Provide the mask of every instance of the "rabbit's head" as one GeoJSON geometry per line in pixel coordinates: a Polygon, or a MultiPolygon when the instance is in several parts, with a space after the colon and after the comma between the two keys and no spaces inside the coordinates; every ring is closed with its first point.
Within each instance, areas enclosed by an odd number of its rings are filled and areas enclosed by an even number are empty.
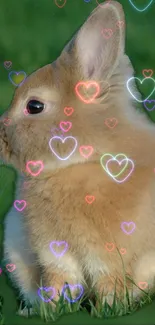
{"type": "MultiPolygon", "coordinates": [[[[122,141],[122,137],[127,125],[127,111],[129,111],[130,100],[128,94],[126,83],[133,71],[128,58],[124,53],[125,32],[125,23],[123,10],[121,5],[117,2],[111,1],[97,7],[68,45],[65,47],[60,56],[56,61],[34,72],[17,88],[10,109],[1,117],[0,130],[0,158],[12,165],[20,171],[25,171],[25,166],[28,161],[43,161],[45,172],[77,163],[85,162],[88,151],[94,150],[88,160],[96,161],[101,156],[103,152],[113,152],[117,141],[122,141]],[[52,130],[61,126],[65,128],[71,127],[69,131],[63,133],[63,141],[59,138],[50,139],[53,137],[52,130]],[[118,123],[116,128],[109,128],[105,120],[110,118],[115,118],[118,123]],[[11,119],[11,123],[7,127],[3,122],[5,117],[11,119]],[[84,156],[79,149],[82,146],[90,146],[83,148],[84,156]],[[70,155],[68,159],[63,158],[70,155]]],[[[61,136],[58,131],[57,136],[61,136]]]]}

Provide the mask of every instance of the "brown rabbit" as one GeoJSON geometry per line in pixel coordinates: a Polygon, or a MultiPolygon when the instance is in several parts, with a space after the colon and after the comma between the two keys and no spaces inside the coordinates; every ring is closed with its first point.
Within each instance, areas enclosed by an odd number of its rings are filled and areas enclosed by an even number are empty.
{"type": "MultiPolygon", "coordinates": [[[[26,300],[32,304],[40,299],[37,291],[42,277],[42,287],[55,287],[55,299],[58,299],[58,292],[61,292],[66,281],[71,285],[82,284],[85,293],[90,287],[94,287],[100,294],[104,293],[103,302],[106,297],[110,304],[114,292],[115,280],[118,279],[116,293],[121,294],[123,287],[123,260],[125,271],[137,285],[133,287],[135,297],[140,297],[141,289],[154,290],[155,264],[155,202],[154,198],[155,188],[154,166],[155,162],[155,127],[146,117],[134,108],[133,99],[127,88],[127,81],[132,77],[133,71],[130,61],[124,52],[125,32],[124,12],[119,2],[112,1],[96,8],[73,39],[55,62],[44,67],[35,72],[17,89],[10,110],[1,118],[0,129],[0,158],[18,169],[19,175],[15,200],[26,200],[26,206],[21,213],[13,206],[5,218],[4,258],[11,264],[15,264],[16,268],[11,274],[12,280],[26,300]],[[118,165],[114,176],[109,170],[109,158],[104,165],[105,154],[112,154],[117,164],[116,155],[122,153],[127,156],[127,163],[120,173],[118,165]],[[64,136],[74,137],[62,141],[58,138],[51,139],[51,130],[58,127],[61,121],[70,123],[71,128],[64,136]],[[55,255],[50,248],[53,241],[64,242],[64,246],[55,243],[55,255]],[[12,119],[9,126],[3,125],[4,118],[12,119]],[[117,125],[108,127],[109,122],[113,123],[115,117],[117,125]],[[65,253],[58,256],[66,244],[67,248],[65,253]],[[37,165],[41,167],[40,172],[36,173],[37,165]]],[[[129,292],[133,289],[129,280],[127,284],[129,292]]],[[[135,87],[134,89],[137,98],[141,98],[135,87]]],[[[76,289],[75,296],[79,293],[76,289]]]]}

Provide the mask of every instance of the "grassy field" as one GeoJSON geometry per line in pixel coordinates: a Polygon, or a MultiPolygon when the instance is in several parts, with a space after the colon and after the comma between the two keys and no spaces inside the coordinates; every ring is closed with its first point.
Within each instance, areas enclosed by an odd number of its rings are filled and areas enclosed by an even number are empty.
{"type": "MultiPolygon", "coordinates": [[[[89,0],[68,0],[63,8],[58,7],[53,0],[18,0],[14,1],[10,0],[1,0],[0,8],[0,111],[0,115],[6,110],[9,105],[16,87],[10,81],[8,77],[10,71],[24,71],[28,75],[37,69],[55,60],[64,46],[80,26],[95,7],[103,1],[89,0]],[[4,61],[12,61],[12,66],[8,71],[4,66],[4,61]]],[[[127,29],[126,44],[126,51],[130,58],[135,69],[135,76],[143,79],[143,69],[151,69],[155,71],[155,43],[154,39],[155,29],[155,0],[146,11],[142,12],[137,11],[131,4],[130,0],[120,0],[119,2],[123,4],[126,16],[126,25],[127,29]]],[[[129,324],[142,325],[146,324],[151,325],[155,324],[155,301],[144,307],[131,315],[104,319],[91,318],[86,312],[70,313],[70,315],[61,317],[56,323],[61,325],[70,324],[78,325],[81,324],[114,324],[125,325],[129,324]]],[[[3,310],[5,325],[43,324],[43,320],[36,318],[31,318],[27,320],[15,315],[17,305],[16,292],[11,288],[3,269],[0,278],[0,294],[4,298],[3,310]]],[[[0,166],[0,253],[2,259],[3,247],[3,222],[5,215],[13,201],[16,177],[16,172],[10,167],[0,166]]],[[[149,82],[140,85],[140,89],[145,98],[151,92],[149,82]]],[[[133,3],[140,9],[146,6],[150,0],[133,0],[133,3]]],[[[154,123],[155,121],[155,110],[147,113],[154,123]]],[[[57,0],[60,5],[65,0],[57,0]]],[[[155,99],[155,93],[151,95],[151,99],[155,99]]],[[[142,105],[140,109],[144,109],[142,105]]]]}

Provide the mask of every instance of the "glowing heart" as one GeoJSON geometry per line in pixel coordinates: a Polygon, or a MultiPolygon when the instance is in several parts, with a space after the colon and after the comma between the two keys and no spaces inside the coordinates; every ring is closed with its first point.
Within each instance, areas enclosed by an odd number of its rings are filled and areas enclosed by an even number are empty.
{"type": "Polygon", "coordinates": [[[116,26],[120,28],[124,26],[124,21],[117,21],[116,26]]]}
{"type": "Polygon", "coordinates": [[[61,160],[67,160],[75,151],[77,147],[77,141],[74,137],[70,136],[64,138],[64,139],[58,136],[55,136],[51,138],[49,142],[49,146],[51,150],[56,157],[61,160]],[[56,154],[56,152],[52,145],[53,145],[54,142],[59,140],[59,142],[62,141],[60,142],[64,144],[67,141],[71,139],[73,143],[72,147],[73,147],[69,154],[66,156],[62,158],[57,152],[56,154]]]}
{"type": "Polygon", "coordinates": [[[11,71],[9,74],[9,79],[13,85],[18,86],[22,84],[20,83],[23,83],[26,77],[26,73],[23,71],[18,72],[14,71],[11,71]]]}
{"type": "Polygon", "coordinates": [[[5,61],[4,63],[4,67],[7,69],[11,68],[12,64],[12,62],[10,61],[5,61]]]}
{"type": "Polygon", "coordinates": [[[148,284],[147,282],[139,282],[138,285],[140,288],[141,289],[143,290],[147,288],[148,284]]]}
{"type": "Polygon", "coordinates": [[[3,121],[4,125],[6,126],[10,125],[11,121],[11,119],[7,118],[6,117],[3,121]]]}
{"type": "Polygon", "coordinates": [[[58,6],[56,7],[63,8],[65,5],[67,0],[54,0],[56,5],[58,6]]]}
{"type": "Polygon", "coordinates": [[[85,198],[85,200],[88,204],[92,204],[94,202],[95,198],[95,196],[89,195],[88,194],[85,198]]]}
{"type": "Polygon", "coordinates": [[[150,112],[154,110],[155,108],[155,100],[145,100],[144,103],[144,107],[150,112]]]}
{"type": "Polygon", "coordinates": [[[2,273],[2,268],[0,268],[0,276],[2,273]]]}
{"type": "Polygon", "coordinates": [[[42,161],[28,161],[26,164],[26,168],[27,172],[33,176],[38,176],[40,174],[44,167],[44,165],[42,161]],[[31,170],[34,168],[36,169],[37,167],[37,171],[35,171],[35,172],[31,170]]]}
{"type": "Polygon", "coordinates": [[[53,254],[57,257],[62,257],[66,252],[68,248],[68,243],[64,241],[52,241],[50,244],[50,249],[53,254]],[[61,251],[59,252],[56,251],[57,248],[61,248],[61,251]],[[55,245],[55,249],[54,247],[55,245]]]}
{"type": "Polygon", "coordinates": [[[143,69],[143,71],[142,72],[145,78],[151,77],[153,74],[153,70],[151,69],[143,69]]]}
{"type": "Polygon", "coordinates": [[[120,252],[122,255],[126,254],[126,249],[125,248],[121,248],[120,251],[120,252]]]}
{"type": "Polygon", "coordinates": [[[134,7],[133,8],[140,12],[142,12],[146,10],[153,2],[153,0],[150,0],[146,6],[142,9],[140,9],[137,7],[136,6],[132,0],[129,0],[130,4],[134,7]]]}
{"type": "Polygon", "coordinates": [[[122,161],[128,158],[123,154],[121,153],[114,156],[110,154],[105,154],[101,157],[100,162],[101,160],[101,164],[104,170],[111,176],[115,178],[119,176],[123,173],[126,168],[128,164],[128,161],[126,161],[126,163],[119,173],[115,174],[115,175],[109,172],[109,170],[107,168],[107,163],[109,163],[109,161],[113,161],[117,163],[117,162],[121,164],[122,161]],[[121,160],[120,161],[116,158],[119,157],[121,160]],[[108,161],[106,160],[108,157],[108,161]],[[111,156],[111,160],[110,158],[111,156]]]}
{"type": "Polygon", "coordinates": [[[142,102],[148,99],[153,93],[155,89],[155,81],[154,79],[149,77],[145,78],[142,80],[138,79],[140,78],[135,77],[131,77],[127,82],[127,88],[129,92],[135,100],[141,103],[142,102]],[[152,85],[154,85],[152,87],[153,89],[149,96],[143,100],[140,99],[135,96],[132,91],[136,90],[135,89],[134,87],[134,89],[130,89],[132,84],[133,79],[134,80],[138,80],[138,81],[141,85],[145,82],[149,82],[147,81],[150,80],[152,81],[152,85]]]}
{"type": "Polygon", "coordinates": [[[51,287],[40,287],[38,290],[38,294],[41,299],[45,302],[49,302],[55,297],[56,293],[55,288],[51,287]],[[51,292],[52,290],[52,296],[51,294],[50,298],[44,298],[43,294],[47,293],[45,294],[48,295],[46,294],[50,292],[51,292]],[[42,290],[42,294],[41,292],[42,290]]]}
{"type": "Polygon", "coordinates": [[[109,39],[113,34],[113,31],[110,29],[102,29],[101,33],[105,39],[109,39]]]}
{"type": "Polygon", "coordinates": [[[128,235],[132,234],[134,231],[136,227],[135,223],[131,221],[132,222],[122,222],[121,224],[121,228],[124,233],[128,235]]]}
{"type": "Polygon", "coordinates": [[[114,250],[115,246],[113,243],[106,243],[105,248],[110,252],[114,250]]]}
{"type": "Polygon", "coordinates": [[[87,158],[91,156],[94,150],[92,146],[80,146],[79,151],[81,155],[85,158],[87,158]]]}
{"type": "Polygon", "coordinates": [[[92,103],[95,98],[97,97],[100,92],[100,87],[98,83],[94,81],[89,81],[85,82],[78,82],[75,87],[75,90],[76,94],[80,99],[82,101],[87,104],[90,103],[92,103]],[[86,90],[94,88],[95,90],[94,94],[92,94],[88,99],[88,95],[87,98],[81,94],[82,86],[84,91],[86,91],[86,90]]]}
{"type": "Polygon", "coordinates": [[[64,109],[64,113],[68,116],[72,115],[74,111],[74,108],[72,107],[65,107],[64,109]]]}
{"type": "Polygon", "coordinates": [[[65,132],[67,132],[71,129],[72,125],[72,123],[68,121],[61,121],[59,125],[62,131],[63,130],[65,132]]]}
{"type": "Polygon", "coordinates": [[[12,272],[16,269],[16,265],[14,264],[7,264],[6,267],[7,271],[11,273],[12,272]]]}
{"type": "Polygon", "coordinates": [[[63,287],[62,291],[62,295],[63,294],[65,299],[69,302],[71,303],[75,302],[80,299],[83,294],[84,290],[83,286],[81,284],[69,285],[71,284],[67,284],[63,287]],[[76,292],[76,297],[77,298],[73,299],[69,297],[68,298],[67,292],[64,291],[67,291],[68,288],[71,294],[71,296],[74,296],[76,292]],[[77,294],[77,290],[80,291],[78,295],[77,294]]]}
{"type": "Polygon", "coordinates": [[[113,128],[118,124],[118,120],[115,118],[106,118],[104,124],[105,122],[105,125],[112,129],[113,128]]]}
{"type": "Polygon", "coordinates": [[[26,201],[24,200],[15,200],[14,202],[14,206],[16,209],[16,210],[20,212],[24,210],[26,206],[26,201]]]}

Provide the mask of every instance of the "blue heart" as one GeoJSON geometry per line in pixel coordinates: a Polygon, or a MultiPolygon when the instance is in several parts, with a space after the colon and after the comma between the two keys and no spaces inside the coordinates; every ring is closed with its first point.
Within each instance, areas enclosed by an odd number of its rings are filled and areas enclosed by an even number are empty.
{"type": "Polygon", "coordinates": [[[146,7],[142,9],[138,9],[133,3],[132,0],[129,0],[129,1],[131,4],[137,11],[142,12],[144,11],[152,4],[153,0],[150,1],[146,7]]]}

